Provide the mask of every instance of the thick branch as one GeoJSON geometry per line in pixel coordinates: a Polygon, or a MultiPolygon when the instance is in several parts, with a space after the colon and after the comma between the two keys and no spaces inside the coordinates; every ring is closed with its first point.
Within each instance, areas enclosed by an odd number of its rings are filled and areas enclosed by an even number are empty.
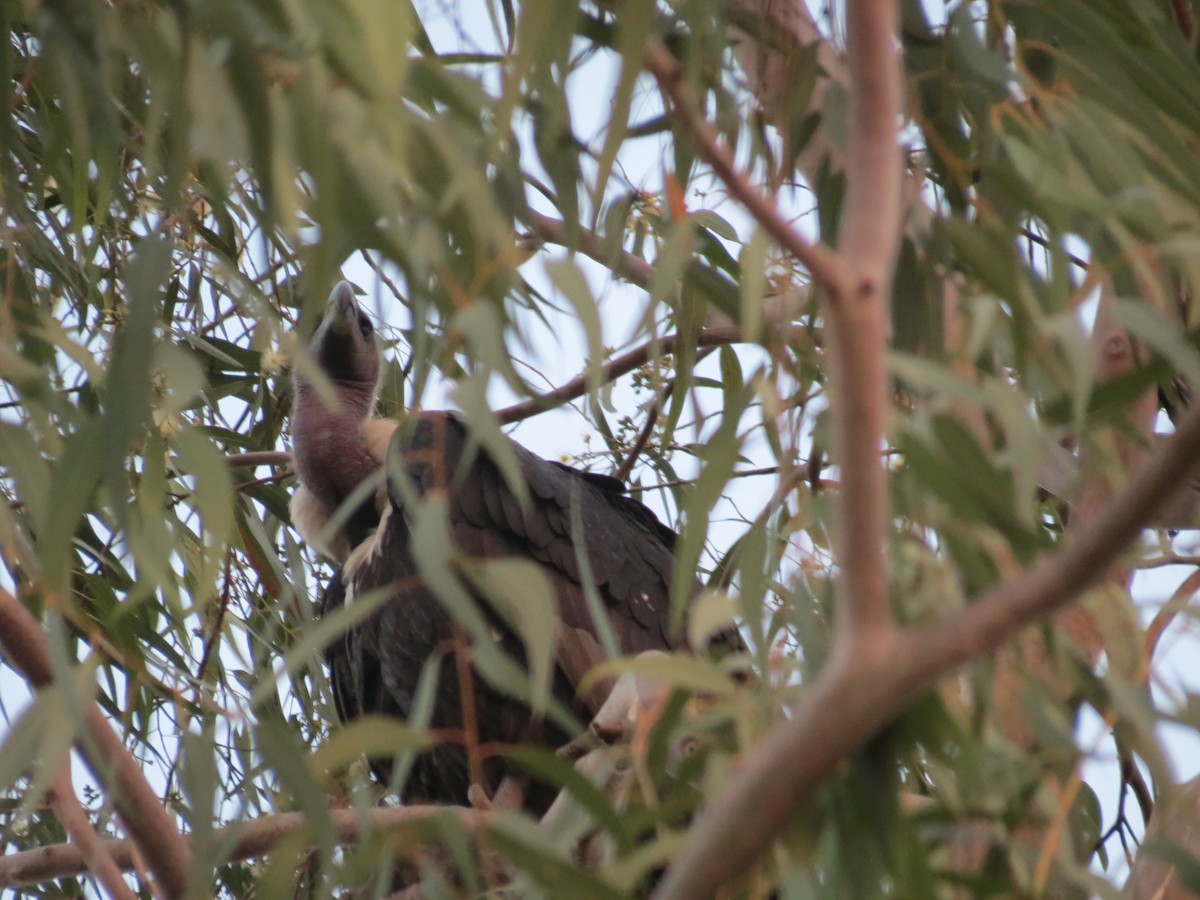
{"type": "Polygon", "coordinates": [[[121,869],[109,853],[107,844],[100,840],[74,790],[69,757],[62,762],[46,794],[47,801],[73,843],[69,845],[75,849],[86,868],[114,900],[135,900],[135,894],[121,876],[121,869]]]}
{"type": "Polygon", "coordinates": [[[885,560],[888,478],[880,454],[884,438],[884,417],[889,404],[886,358],[892,271],[899,241],[902,164],[897,135],[900,118],[900,71],[896,48],[896,12],[894,0],[850,0],[847,7],[848,58],[851,98],[846,200],[839,236],[839,250],[851,274],[854,289],[839,303],[831,304],[829,314],[833,384],[831,407],[835,416],[835,457],[841,469],[842,489],[838,498],[838,614],[843,617],[838,640],[858,640],[862,631],[892,626],[885,560]]]}
{"type": "Polygon", "coordinates": [[[1100,580],[1193,467],[1200,450],[1200,407],[1190,409],[1175,434],[1159,448],[1110,505],[1065,548],[961,610],[932,624],[898,634],[885,631],[853,648],[836,643],[830,661],[797,706],[792,718],[771,730],[694,825],[692,836],[656,895],[661,900],[689,900],[714,896],[717,888],[739,875],[767,848],[837,764],[861,748],[910,701],[960,665],[993,651],[1023,628],[1062,607],[1100,580]]]}
{"type": "Polygon", "coordinates": [[[838,239],[838,250],[855,275],[854,295],[861,299],[867,294],[886,300],[900,233],[901,189],[903,170],[897,131],[901,120],[901,72],[897,44],[897,4],[890,0],[847,0],[847,57],[851,97],[847,167],[847,192],[838,239]]]}
{"type": "Polygon", "coordinates": [[[934,668],[941,674],[993,648],[1020,629],[1063,606],[1106,576],[1111,568],[1119,564],[1119,555],[1155,517],[1156,510],[1172,495],[1177,485],[1193,470],[1200,447],[1200,407],[1189,410],[1174,436],[1162,443],[1109,506],[1075,537],[1063,550],[955,614],[911,632],[906,638],[913,678],[927,684],[934,668]]]}
{"type": "MultiPolygon", "coordinates": [[[[463,829],[472,830],[486,820],[487,813],[460,807],[416,806],[400,808],[381,808],[364,811],[345,809],[329,810],[337,841],[350,844],[359,841],[364,833],[429,821],[437,818],[454,817],[463,829]]],[[[75,876],[85,871],[85,860],[78,847],[72,844],[60,844],[0,857],[0,887],[9,888],[75,876]]],[[[302,813],[289,812],[240,823],[215,830],[210,838],[214,846],[223,846],[227,841],[236,840],[228,861],[237,861],[259,857],[267,853],[285,837],[309,826],[302,813]]],[[[130,840],[103,841],[100,848],[123,870],[134,870],[137,847],[130,840]]]]}
{"type": "MultiPolygon", "coordinates": [[[[87,735],[77,741],[77,746],[91,772],[108,790],[124,825],[159,881],[165,895],[172,898],[183,896],[192,861],[189,848],[157,796],[147,783],[141,769],[114,732],[102,713],[94,704],[89,704],[83,717],[87,735]]],[[[6,591],[0,589],[0,647],[10,662],[33,687],[47,687],[54,680],[44,630],[23,605],[6,591]]]]}

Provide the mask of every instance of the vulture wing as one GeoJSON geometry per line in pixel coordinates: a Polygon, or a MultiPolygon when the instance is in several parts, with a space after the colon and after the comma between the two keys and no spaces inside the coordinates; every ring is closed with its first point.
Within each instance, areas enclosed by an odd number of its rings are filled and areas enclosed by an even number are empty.
{"type": "MultiPolygon", "coordinates": [[[[512,447],[529,488],[530,502],[524,507],[487,454],[471,443],[466,427],[449,413],[427,413],[399,429],[391,447],[419,496],[443,491],[447,499],[452,541],[469,558],[522,558],[540,565],[554,588],[561,618],[555,650],[554,694],[589,718],[607,693],[595,690],[582,707],[575,694],[578,681],[603,655],[585,598],[578,561],[585,554],[622,654],[682,647],[669,628],[669,600],[675,536],[646,507],[621,493],[614,479],[588,475],[538,457],[514,443],[512,447]]],[[[431,727],[475,734],[464,741],[561,745],[570,737],[474,675],[464,679],[454,665],[458,639],[453,620],[422,579],[411,550],[409,528],[399,491],[392,489],[387,510],[374,536],[358,547],[325,595],[328,609],[384,585],[395,592],[378,614],[329,648],[329,662],[343,718],[373,711],[411,715],[417,686],[428,660],[441,657],[431,727]]],[[[472,779],[462,743],[451,742],[418,759],[405,796],[463,804],[472,779]]],[[[492,636],[511,657],[522,659],[521,641],[496,618],[492,636]]],[[[494,790],[507,770],[494,758],[482,765],[486,788],[494,790]]]]}

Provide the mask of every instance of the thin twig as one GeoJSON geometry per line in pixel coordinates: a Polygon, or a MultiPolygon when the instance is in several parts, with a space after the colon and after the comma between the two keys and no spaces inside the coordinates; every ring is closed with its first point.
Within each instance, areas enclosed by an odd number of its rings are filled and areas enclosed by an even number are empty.
{"type": "Polygon", "coordinates": [[[290,465],[292,461],[292,455],[285,451],[253,451],[225,456],[226,462],[230,467],[254,467],[266,465],[290,465]]]}
{"type": "MultiPolygon", "coordinates": [[[[613,477],[624,483],[628,480],[639,457],[648,442],[659,417],[661,403],[656,395],[647,407],[645,423],[637,438],[618,467],[613,473],[613,477]]],[[[673,380],[663,393],[663,400],[669,395],[670,388],[674,385],[673,380]]]]}
{"type": "MultiPolygon", "coordinates": [[[[634,443],[618,467],[613,473],[613,477],[622,482],[627,482],[640,455],[647,443],[659,416],[661,404],[671,397],[678,379],[672,379],[664,388],[661,398],[657,396],[652,399],[647,409],[645,424],[634,443]]],[[[693,365],[697,365],[705,358],[712,353],[715,348],[710,347],[702,351],[697,357],[693,365]]]]}
{"type": "Polygon", "coordinates": [[[235,493],[240,493],[252,487],[283,481],[290,477],[293,473],[287,470],[275,472],[271,475],[251,480],[237,484],[234,488],[235,493]]]}
{"type": "Polygon", "coordinates": [[[1133,791],[1143,818],[1143,823],[1149,823],[1155,804],[1154,799],[1142,773],[1135,760],[1130,756],[1122,764],[1122,779],[1133,791]]]}
{"type": "MultiPolygon", "coordinates": [[[[1020,234],[1028,240],[1046,249],[1053,249],[1053,244],[1048,240],[1031,229],[1026,227],[1021,229],[1020,234]]],[[[1087,271],[1090,266],[1089,261],[1072,253],[1064,251],[1064,257],[1071,263],[1077,267],[1087,271]]]]}
{"type": "MultiPolygon", "coordinates": [[[[630,493],[635,493],[689,485],[695,483],[695,479],[680,479],[646,485],[632,485],[627,488],[630,493]]],[[[783,470],[779,465],[738,471],[730,473],[729,480],[749,477],[779,474],[783,470]]],[[[824,481],[820,483],[822,487],[836,488],[837,481],[824,481]]]]}
{"type": "Polygon", "coordinates": [[[1200,568],[1194,571],[1176,588],[1171,597],[1157,612],[1146,630],[1144,641],[1144,648],[1140,681],[1144,684],[1149,685],[1151,665],[1162,636],[1181,610],[1187,607],[1193,597],[1200,589],[1200,568]]]}
{"type": "Polygon", "coordinates": [[[403,305],[408,305],[407,299],[393,279],[388,276],[380,262],[370,253],[364,250],[362,253],[363,258],[375,273],[380,280],[390,291],[396,300],[403,305]]]}
{"type": "MultiPolygon", "coordinates": [[[[144,856],[168,898],[182,897],[192,863],[190,849],[132,757],[97,706],[91,702],[84,712],[85,737],[78,739],[77,746],[91,772],[108,791],[125,827],[144,856]]],[[[10,663],[34,687],[47,687],[53,682],[53,675],[44,629],[20,602],[7,591],[0,589],[0,646],[10,663]]]]}
{"type": "MultiPolygon", "coordinates": [[[[544,394],[500,410],[495,414],[502,425],[522,420],[569,402],[587,393],[591,384],[588,373],[584,372],[555,389],[544,394]]],[[[676,333],[646,343],[608,362],[602,369],[601,383],[608,383],[644,365],[655,357],[672,353],[679,338],[676,333]]],[[[740,329],[732,325],[702,328],[693,338],[697,347],[706,347],[737,343],[743,339],[740,329]]],[[[796,326],[795,333],[796,339],[803,339],[803,329],[796,326]]]]}

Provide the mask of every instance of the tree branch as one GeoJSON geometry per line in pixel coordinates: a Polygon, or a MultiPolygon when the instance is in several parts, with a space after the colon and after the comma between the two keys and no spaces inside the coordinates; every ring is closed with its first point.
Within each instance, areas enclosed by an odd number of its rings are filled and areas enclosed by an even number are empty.
{"type": "MultiPolygon", "coordinates": [[[[670,399],[678,380],[672,378],[663,390],[661,397],[656,396],[651,401],[646,411],[646,421],[634,442],[612,476],[623,483],[627,482],[656,425],[660,412],[660,405],[670,399]]],[[[709,347],[698,353],[693,365],[697,365],[705,358],[713,352],[715,348],[709,347]]]]}
{"type": "MultiPolygon", "coordinates": [[[[618,276],[641,288],[649,290],[654,278],[655,270],[653,266],[634,254],[621,250],[615,261],[607,249],[603,237],[578,225],[574,230],[576,237],[576,248],[589,258],[613,271],[618,276]]],[[[566,227],[563,222],[530,209],[522,218],[544,242],[567,247],[566,227]]]]}
{"type": "MultiPolygon", "coordinates": [[[[586,372],[578,375],[557,388],[541,395],[497,411],[496,416],[501,424],[507,424],[525,419],[561,405],[584,395],[589,389],[589,378],[586,372]]],[[[608,383],[645,364],[657,355],[665,355],[673,352],[679,337],[676,333],[646,343],[608,362],[603,368],[602,381],[608,383]]],[[[742,342],[743,338],[740,329],[732,325],[704,327],[695,336],[696,347],[709,347],[742,342]]],[[[804,337],[804,329],[796,325],[790,334],[799,340],[804,337]]]]}
{"type": "Polygon", "coordinates": [[[933,623],[856,646],[836,641],[830,660],[801,699],[791,718],[768,733],[693,826],[692,835],[655,896],[661,900],[688,900],[713,896],[718,888],[743,872],[771,843],[836,766],[866,744],[913,699],[962,664],[990,652],[1026,626],[1066,605],[1100,580],[1192,468],[1200,448],[1200,408],[1190,408],[1174,436],[1159,446],[1110,505],[1063,549],[964,608],[933,623]]]}
{"type": "Polygon", "coordinates": [[[292,460],[291,454],[285,451],[253,451],[226,456],[226,463],[232,467],[255,467],[265,465],[290,465],[292,460]]]}
{"type": "Polygon", "coordinates": [[[831,303],[836,303],[848,293],[851,282],[842,260],[827,245],[806,241],[783,216],[774,202],[757,189],[736,169],[730,156],[719,144],[713,129],[699,114],[695,103],[683,80],[682,69],[660,40],[649,41],[645,53],[645,64],[668,97],[680,122],[691,135],[696,149],[732,194],[780,246],[794,256],[807,268],[815,281],[828,293],[831,303]]]}
{"type": "MultiPolygon", "coordinates": [[[[76,745],[93,775],[109,792],[123,823],[160,883],[165,894],[172,898],[183,896],[192,863],[190,849],[157,796],[146,781],[143,772],[117,736],[97,706],[91,702],[84,712],[84,723],[87,734],[78,738],[76,745]]],[[[40,688],[52,684],[53,674],[43,628],[15,597],[0,588],[0,646],[10,662],[32,686],[40,688]]]]}
{"type": "Polygon", "coordinates": [[[108,851],[108,845],[100,840],[91,823],[86,811],[78,800],[72,782],[69,754],[60,765],[58,771],[46,792],[46,800],[72,841],[70,845],[76,849],[87,870],[92,874],[114,900],[135,900],[135,894],[122,877],[120,868],[108,851]]]}
{"type": "MultiPolygon", "coordinates": [[[[359,841],[367,833],[452,816],[464,830],[473,831],[488,818],[488,812],[458,807],[414,806],[398,808],[378,808],[369,810],[333,809],[329,813],[337,840],[343,844],[359,841]]],[[[85,857],[74,844],[58,844],[0,857],[0,887],[10,888],[78,875],[86,870],[85,857]]],[[[211,836],[212,846],[222,846],[229,841],[235,841],[228,861],[239,861],[258,857],[267,853],[284,838],[308,826],[308,821],[300,812],[287,812],[216,829],[211,836]]],[[[136,867],[137,845],[127,840],[102,841],[100,847],[122,871],[130,871],[136,867]]]]}
{"type": "Polygon", "coordinates": [[[884,421],[889,402],[886,361],[892,272],[899,241],[902,162],[898,141],[901,73],[896,48],[896,4],[891,0],[849,0],[847,5],[848,65],[851,95],[846,197],[839,234],[839,250],[849,269],[854,291],[829,307],[830,331],[835,448],[842,486],[837,502],[837,611],[842,620],[836,639],[859,641],[869,632],[893,626],[886,567],[888,479],[880,452],[884,439],[884,421]]]}

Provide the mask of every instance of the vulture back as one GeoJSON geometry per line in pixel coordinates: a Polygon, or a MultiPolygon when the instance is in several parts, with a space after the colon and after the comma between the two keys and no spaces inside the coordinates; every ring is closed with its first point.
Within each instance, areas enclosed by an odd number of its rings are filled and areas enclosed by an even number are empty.
{"type": "MultiPolygon", "coordinates": [[[[623,655],[683,648],[684,641],[671,632],[669,609],[675,535],[642,504],[624,495],[616,479],[591,475],[540,458],[513,442],[511,447],[529,490],[527,506],[509,487],[495,462],[470,439],[467,428],[450,413],[425,413],[398,428],[389,452],[420,498],[439,492],[446,497],[451,540],[462,557],[477,559],[519,558],[540,566],[553,588],[560,618],[554,651],[553,694],[586,721],[606,696],[603,687],[580,699],[578,681],[604,656],[582,584],[579,556],[587,559],[613,635],[623,655]]],[[[490,794],[509,771],[503,760],[486,752],[491,745],[523,743],[555,748],[574,738],[456,661],[469,650],[453,619],[426,583],[412,551],[410,525],[399,485],[389,483],[389,503],[376,533],[355,550],[325,592],[322,603],[326,614],[368,591],[386,587],[393,592],[376,615],[329,646],[327,654],[340,717],[347,720],[371,712],[409,717],[413,713],[417,686],[428,661],[436,659],[437,683],[430,726],[450,738],[418,758],[403,790],[403,799],[464,804],[470,784],[479,778],[490,794]],[[464,746],[481,748],[473,762],[464,746]]],[[[522,641],[481,601],[493,638],[502,650],[524,665],[522,641]]],[[[534,785],[525,806],[535,813],[543,810],[553,796],[534,785]]],[[[388,777],[387,762],[372,763],[378,776],[388,777]]]]}

